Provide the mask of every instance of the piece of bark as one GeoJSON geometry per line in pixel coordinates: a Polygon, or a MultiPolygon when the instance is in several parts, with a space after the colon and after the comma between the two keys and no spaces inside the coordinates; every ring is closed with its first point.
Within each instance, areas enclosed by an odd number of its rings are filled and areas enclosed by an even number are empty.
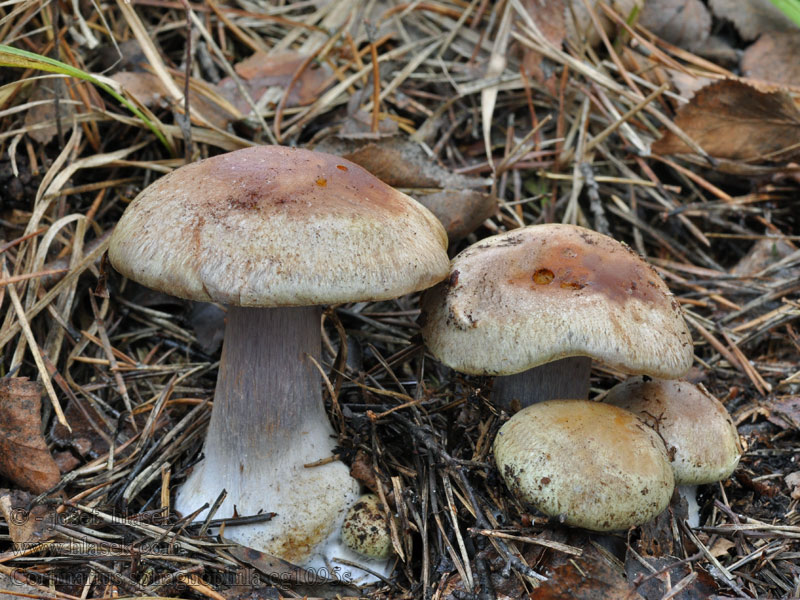
{"type": "Polygon", "coordinates": [[[24,489],[40,494],[52,488],[59,483],[61,475],[57,465],[52,457],[42,434],[41,409],[41,385],[22,377],[0,378],[0,473],[24,489]]]}

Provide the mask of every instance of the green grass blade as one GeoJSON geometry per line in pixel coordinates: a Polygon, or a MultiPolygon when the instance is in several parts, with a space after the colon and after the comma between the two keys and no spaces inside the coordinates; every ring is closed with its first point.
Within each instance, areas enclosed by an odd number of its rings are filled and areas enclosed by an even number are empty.
{"type": "Polygon", "coordinates": [[[60,61],[34,53],[9,46],[0,44],[0,66],[16,67],[56,73],[87,81],[100,88],[113,97],[144,123],[171,153],[173,151],[163,134],[150,119],[145,116],[139,109],[109,86],[92,75],[60,61]]]}
{"type": "Polygon", "coordinates": [[[796,25],[800,26],[800,1],[796,0],[770,0],[785,16],[793,21],[796,25]]]}

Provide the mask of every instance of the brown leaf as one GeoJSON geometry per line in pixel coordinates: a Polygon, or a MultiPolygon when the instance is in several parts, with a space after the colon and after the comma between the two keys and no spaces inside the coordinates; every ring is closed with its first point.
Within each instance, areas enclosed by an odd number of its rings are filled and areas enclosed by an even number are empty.
{"type": "Polygon", "coordinates": [[[770,31],[784,31],[796,29],[796,25],[768,0],[709,0],[709,6],[716,16],[732,21],[742,38],[746,40],[753,40],[763,33],[770,31]]]}
{"type": "Polygon", "coordinates": [[[43,493],[59,483],[61,474],[48,449],[41,431],[41,386],[37,383],[21,377],[0,379],[0,473],[20,486],[37,494],[43,493]]]}
{"type": "Polygon", "coordinates": [[[729,550],[736,548],[736,544],[726,538],[719,537],[709,549],[710,554],[716,558],[725,557],[729,556],[729,550]]]}
{"type": "MultiPolygon", "coordinates": [[[[87,461],[104,454],[109,451],[111,438],[102,429],[104,422],[93,406],[84,401],[80,407],[76,404],[81,400],[71,399],[64,410],[65,418],[70,425],[71,431],[56,421],[51,428],[50,435],[56,444],[61,447],[68,446],[87,461]]],[[[126,434],[130,434],[130,429],[126,426],[123,430],[126,434]]]]}
{"type": "Polygon", "coordinates": [[[53,506],[41,504],[29,507],[34,497],[26,492],[18,490],[0,490],[0,513],[8,524],[9,534],[17,549],[29,548],[56,536],[53,525],[57,523],[58,516],[53,506]]]}
{"type": "Polygon", "coordinates": [[[63,451],[59,452],[55,452],[53,456],[57,466],[62,474],[69,472],[81,464],[81,461],[77,458],[69,451],[63,451]]]}
{"type": "MultiPolygon", "coordinates": [[[[740,277],[752,277],[792,253],[794,249],[789,243],[779,238],[764,238],[755,242],[748,251],[730,270],[730,274],[740,277]]],[[[777,276],[784,279],[800,275],[800,268],[795,267],[794,269],[783,269],[778,272],[777,276]]]]}
{"type": "MultiPolygon", "coordinates": [[[[42,104],[38,104],[29,109],[25,116],[25,125],[29,127],[43,122],[54,121],[59,116],[62,122],[62,130],[67,130],[77,109],[69,93],[68,82],[63,79],[44,79],[34,82],[35,88],[30,98],[30,102],[46,101],[42,104]],[[55,99],[57,94],[59,99],[58,111],[56,110],[55,99]]],[[[29,133],[30,137],[42,144],[48,144],[57,134],[57,124],[40,129],[32,129],[29,133]]]]}
{"type": "Polygon", "coordinates": [[[316,146],[316,150],[339,155],[361,166],[389,185],[405,189],[436,216],[443,223],[451,241],[465,237],[496,212],[497,200],[494,196],[471,190],[488,184],[486,180],[454,173],[426,155],[419,144],[404,138],[394,137],[370,141],[336,138],[328,138],[316,146]],[[421,187],[424,191],[414,192],[421,187]]]}
{"type": "Polygon", "coordinates": [[[603,561],[597,560],[585,560],[577,559],[554,569],[547,581],[533,591],[530,596],[530,600],[644,600],[625,580],[623,576],[603,561]]]}
{"type": "Polygon", "coordinates": [[[317,146],[316,150],[337,154],[361,166],[386,183],[395,187],[408,188],[450,188],[459,189],[481,187],[488,184],[486,180],[456,174],[447,169],[426,154],[419,145],[408,139],[396,137],[367,142],[332,138],[317,146]]]}
{"type": "MultiPolygon", "coordinates": [[[[276,93],[275,104],[279,101],[284,89],[292,82],[295,74],[307,59],[306,55],[291,50],[274,54],[259,52],[236,64],[234,68],[237,74],[246,81],[248,92],[256,103],[269,88],[276,88],[281,93],[276,93]]],[[[304,69],[292,86],[287,100],[286,107],[306,106],[312,103],[331,85],[333,72],[327,65],[312,61],[304,69]]],[[[244,114],[250,113],[250,107],[233,81],[228,77],[218,83],[218,89],[244,114]]]]}
{"type": "Polygon", "coordinates": [[[704,4],[698,0],[648,0],[641,11],[638,23],[666,41],[677,46],[688,49],[692,49],[702,44],[709,37],[711,26],[711,16],[704,4]]]}
{"type": "Polygon", "coordinates": [[[689,565],[683,563],[677,558],[672,556],[654,557],[642,557],[638,559],[628,556],[625,562],[625,568],[628,580],[644,598],[661,598],[668,593],[688,576],[689,581],[680,591],[669,597],[675,600],[704,600],[718,590],[712,577],[705,571],[698,569],[692,570],[689,565]],[[656,571],[662,571],[659,575],[653,576],[653,571],[641,563],[640,559],[645,561],[656,571]]]}
{"type": "Polygon", "coordinates": [[[370,456],[362,450],[358,450],[350,468],[350,475],[374,493],[377,493],[377,483],[375,474],[373,468],[373,463],[370,456]]]}
{"type": "Polygon", "coordinates": [[[741,59],[741,68],[744,75],[748,77],[793,86],[800,86],[800,62],[798,58],[800,54],[800,30],[782,32],[771,32],[761,35],[758,40],[747,48],[741,59]]]}
{"type": "MultiPolygon", "coordinates": [[[[766,92],[736,80],[724,80],[701,89],[695,95],[690,102],[679,110],[674,122],[710,155],[719,158],[747,161],[786,160],[800,154],[800,113],[789,95],[778,91],[766,92]]],[[[663,137],[652,145],[652,151],[659,154],[690,153],[691,149],[672,132],[666,132],[663,137]]]]}
{"type": "MultiPolygon", "coordinates": [[[[560,48],[566,35],[566,11],[564,0],[523,0],[523,6],[544,36],[549,41],[556,47],[560,48]]],[[[547,78],[543,65],[543,55],[527,47],[523,47],[523,65],[525,72],[537,81],[544,82],[547,78]]]]}
{"type": "Polygon", "coordinates": [[[797,429],[800,425],[800,395],[777,397],[770,402],[770,410],[767,419],[772,423],[784,429],[797,429]]]}
{"type": "Polygon", "coordinates": [[[443,225],[451,242],[462,239],[475,230],[487,219],[496,213],[498,204],[496,196],[472,190],[462,190],[446,189],[432,194],[412,194],[418,201],[435,215],[443,225]]]}
{"type": "MultiPolygon", "coordinates": [[[[190,78],[189,102],[192,109],[201,115],[211,124],[221,129],[225,129],[229,124],[241,117],[220,92],[213,87],[200,80],[190,78]]],[[[111,77],[139,102],[145,106],[151,107],[169,103],[169,94],[160,79],[154,73],[138,71],[120,71],[111,77]]],[[[176,73],[174,78],[179,88],[183,91],[185,77],[176,73]]]]}

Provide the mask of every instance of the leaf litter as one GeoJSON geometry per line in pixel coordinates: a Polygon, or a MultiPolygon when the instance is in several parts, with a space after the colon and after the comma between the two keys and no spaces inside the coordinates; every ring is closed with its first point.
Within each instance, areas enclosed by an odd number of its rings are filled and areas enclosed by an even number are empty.
{"type": "MultiPolygon", "coordinates": [[[[694,46],[696,23],[681,22],[677,9],[667,31],[639,17],[642,3],[565,2],[563,35],[558,14],[539,15],[536,1],[389,4],[361,2],[190,4],[151,0],[107,7],[102,13],[65,5],[23,3],[3,7],[0,42],[61,61],[126,96],[138,114],[81,81],[61,98],[36,96],[39,63],[29,58],[1,71],[0,258],[4,266],[0,288],[0,376],[49,384],[25,423],[37,454],[20,469],[27,478],[45,463],[47,476],[24,495],[24,483],[3,471],[0,499],[0,574],[39,598],[81,599],[115,597],[271,598],[277,596],[407,598],[574,597],[683,598],[793,598],[800,595],[800,523],[797,488],[800,309],[796,90],[785,62],[744,68],[747,79],[738,79],[723,43],[718,54],[694,46]],[[184,162],[257,143],[280,141],[369,158],[389,147],[389,163],[408,160],[415,179],[396,184],[419,196],[446,195],[440,218],[470,223],[452,236],[452,254],[483,237],[523,225],[560,220],[607,231],[647,258],[673,290],[693,331],[696,361],[690,376],[720,398],[731,413],[747,450],[733,478],[700,489],[701,527],[685,528],[679,502],[653,523],[608,537],[568,529],[508,496],[493,465],[491,439],[507,417],[488,402],[491,379],[455,374],[426,354],[417,331],[418,298],[328,308],[325,314],[323,366],[329,375],[341,458],[399,515],[394,541],[402,556],[392,577],[369,589],[332,588],[326,581],[301,589],[273,557],[255,556],[212,535],[213,530],[170,511],[173,492],[199,458],[211,408],[224,307],[207,308],[139,291],[102,261],[109,231],[137,191],[184,162]],[[56,523],[56,532],[22,527],[33,523],[56,523]],[[114,84],[123,71],[136,74],[128,83],[114,84]],[[291,97],[310,88],[303,101],[291,97]]],[[[733,22],[742,39],[781,40],[753,18],[753,4],[709,2],[714,15],[733,22]]],[[[597,365],[591,392],[597,397],[625,376],[597,365]]],[[[712,20],[712,32],[725,34],[725,22],[712,20]]]]}

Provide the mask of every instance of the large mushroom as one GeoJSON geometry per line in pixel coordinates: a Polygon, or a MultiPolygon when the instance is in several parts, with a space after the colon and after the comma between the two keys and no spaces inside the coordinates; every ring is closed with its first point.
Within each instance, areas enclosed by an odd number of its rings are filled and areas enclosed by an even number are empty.
{"type": "Polygon", "coordinates": [[[452,260],[450,278],[424,295],[422,334],[430,351],[443,363],[462,373],[496,375],[492,396],[494,401],[508,410],[550,399],[587,399],[592,358],[627,373],[674,379],[687,373],[693,358],[692,340],[678,304],[654,269],[626,246],[606,236],[578,226],[549,224],[525,227],[487,238],[467,248],[452,260]]]}
{"type": "Polygon", "coordinates": [[[355,164],[332,155],[276,146],[262,146],[231,152],[179,168],[145,189],[128,207],[111,238],[109,260],[121,274],[151,288],[183,298],[228,304],[227,323],[211,420],[204,448],[205,458],[194,469],[177,494],[175,508],[186,515],[215,500],[224,488],[229,494],[216,513],[217,517],[273,512],[278,514],[269,522],[226,528],[226,538],[300,565],[322,567],[330,556],[344,556],[343,546],[323,543],[337,534],[345,513],[358,496],[359,488],[341,461],[305,469],[304,465],[330,457],[336,441],[325,412],[318,369],[321,346],[320,304],[391,299],[432,285],[447,275],[446,234],[437,220],[422,205],[385,184],[355,164]]]}

